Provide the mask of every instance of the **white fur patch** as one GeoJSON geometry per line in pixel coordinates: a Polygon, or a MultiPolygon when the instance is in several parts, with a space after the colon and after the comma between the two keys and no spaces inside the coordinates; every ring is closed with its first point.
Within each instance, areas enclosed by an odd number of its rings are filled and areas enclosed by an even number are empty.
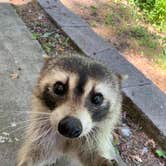
{"type": "Polygon", "coordinates": [[[83,131],[81,135],[80,136],[80,137],[85,135],[90,132],[93,127],[92,118],[91,120],[90,114],[86,111],[88,110],[84,110],[80,112],[76,115],[74,116],[77,117],[79,120],[80,118],[81,123],[83,127],[83,131]]]}

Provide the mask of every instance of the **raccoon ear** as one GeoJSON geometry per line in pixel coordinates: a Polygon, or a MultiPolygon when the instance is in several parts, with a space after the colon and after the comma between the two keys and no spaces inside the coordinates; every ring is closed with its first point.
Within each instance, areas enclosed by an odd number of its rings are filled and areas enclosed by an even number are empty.
{"type": "Polygon", "coordinates": [[[117,76],[121,82],[127,80],[128,79],[128,75],[126,74],[122,74],[116,73],[117,76]]]}

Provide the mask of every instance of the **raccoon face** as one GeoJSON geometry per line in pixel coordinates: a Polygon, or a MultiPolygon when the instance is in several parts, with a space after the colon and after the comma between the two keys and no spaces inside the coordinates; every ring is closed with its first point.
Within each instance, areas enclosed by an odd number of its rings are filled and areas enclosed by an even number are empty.
{"type": "Polygon", "coordinates": [[[43,109],[37,109],[40,111],[50,113],[49,120],[52,127],[62,135],[69,138],[74,138],[84,136],[90,132],[93,128],[98,127],[104,123],[111,122],[114,114],[116,114],[116,107],[121,104],[120,81],[118,77],[109,71],[102,65],[88,58],[76,56],[63,56],[61,57],[49,59],[46,63],[41,73],[38,83],[37,88],[38,93],[34,95],[38,100],[38,104],[43,109]]]}

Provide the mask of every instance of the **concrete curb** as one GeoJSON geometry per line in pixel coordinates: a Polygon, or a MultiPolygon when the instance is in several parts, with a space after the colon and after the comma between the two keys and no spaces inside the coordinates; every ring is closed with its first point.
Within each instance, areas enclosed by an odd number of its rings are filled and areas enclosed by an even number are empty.
{"type": "Polygon", "coordinates": [[[140,119],[143,124],[144,128],[147,129],[148,134],[154,138],[165,150],[166,148],[166,121],[165,123],[166,117],[166,95],[161,91],[148,79],[121,55],[120,55],[118,51],[94,32],[91,29],[84,20],[77,16],[69,10],[58,0],[47,0],[49,1],[42,0],[38,0],[40,5],[47,13],[51,18],[73,41],[87,56],[92,57],[104,63],[110,69],[117,73],[126,74],[130,77],[122,86],[125,98],[124,100],[124,104],[130,106],[130,110],[128,110],[130,116],[134,118],[136,114],[137,116],[136,120],[140,119]]]}
{"type": "Polygon", "coordinates": [[[26,26],[18,16],[15,10],[10,4],[0,3],[0,139],[0,166],[10,166],[15,165],[16,156],[20,142],[21,143],[23,136],[23,128],[21,129],[26,123],[22,123],[22,126],[16,125],[26,119],[27,115],[26,112],[30,110],[31,96],[31,92],[41,68],[43,64],[43,60],[42,56],[44,52],[38,42],[32,39],[32,34],[28,30],[26,26]],[[13,73],[18,74],[19,78],[14,79],[9,76],[13,73]],[[4,138],[3,132],[7,134],[4,138]],[[13,123],[15,127],[10,126],[13,123]]]}

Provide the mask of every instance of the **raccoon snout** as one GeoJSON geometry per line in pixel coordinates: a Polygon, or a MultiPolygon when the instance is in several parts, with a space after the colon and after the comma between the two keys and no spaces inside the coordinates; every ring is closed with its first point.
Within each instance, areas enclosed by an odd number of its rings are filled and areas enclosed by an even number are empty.
{"type": "Polygon", "coordinates": [[[68,116],[66,117],[60,121],[58,125],[58,129],[59,133],[66,137],[73,138],[75,138],[79,136],[82,132],[82,125],[80,120],[76,118],[71,116],[68,116]]]}

